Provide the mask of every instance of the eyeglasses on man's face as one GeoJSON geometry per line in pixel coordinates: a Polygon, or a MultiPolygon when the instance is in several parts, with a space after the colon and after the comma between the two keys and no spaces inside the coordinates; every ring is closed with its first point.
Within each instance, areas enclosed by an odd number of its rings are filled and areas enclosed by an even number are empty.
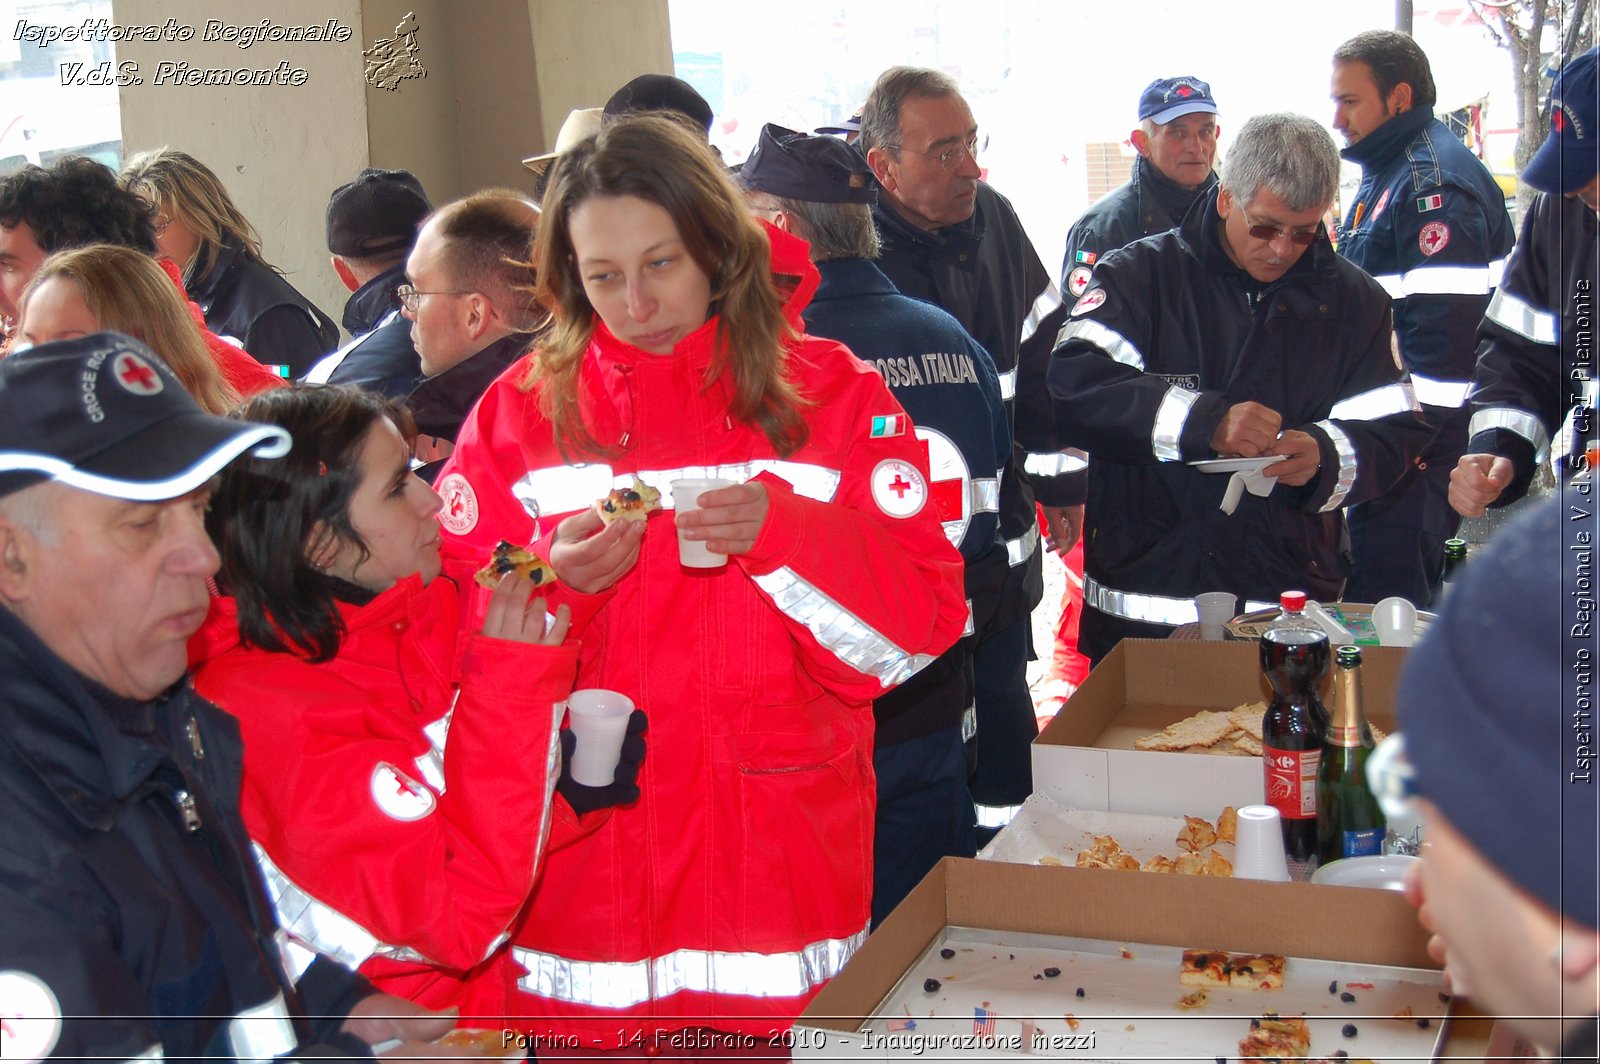
{"type": "Polygon", "coordinates": [[[1246,223],[1248,235],[1254,239],[1269,243],[1284,237],[1297,247],[1308,247],[1316,241],[1320,227],[1319,225],[1307,228],[1286,229],[1271,225],[1256,223],[1251,220],[1248,212],[1240,209],[1246,223]]]}
{"type": "Polygon", "coordinates": [[[975,136],[965,143],[956,145],[937,153],[917,150],[901,145],[885,145],[890,149],[907,151],[931,159],[943,168],[950,169],[959,164],[968,155],[974,159],[988,147],[988,136],[975,136]]]}
{"type": "Polygon", "coordinates": [[[399,286],[396,291],[396,295],[405,310],[411,313],[416,313],[422,297],[436,294],[451,295],[461,295],[470,294],[469,290],[448,290],[420,291],[408,284],[399,286]]]}

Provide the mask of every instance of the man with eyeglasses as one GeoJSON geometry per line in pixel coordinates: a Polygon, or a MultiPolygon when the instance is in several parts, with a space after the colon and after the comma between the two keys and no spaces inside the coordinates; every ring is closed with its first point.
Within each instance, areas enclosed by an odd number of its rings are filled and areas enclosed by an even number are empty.
{"type": "Polygon", "coordinates": [[[423,379],[405,400],[420,430],[413,457],[424,466],[419,472],[429,479],[450,453],[463,420],[490,383],[525,353],[544,313],[530,294],[536,278],[528,259],[538,209],[518,192],[491,188],[437,209],[423,224],[404,268],[409,282],[397,289],[404,317],[411,322],[411,339],[419,355],[423,379]]]}
{"type": "Polygon", "coordinates": [[[940,71],[896,66],[880,75],[863,109],[858,147],[882,190],[872,211],[883,243],[878,265],[901,293],[935,304],[953,316],[994,358],[1016,445],[1000,483],[1000,520],[1010,562],[999,592],[1001,604],[987,631],[976,633],[976,770],[970,782],[977,811],[980,846],[1002,827],[1032,789],[1030,743],[1038,732],[1025,670],[1031,651],[1030,616],[1043,591],[1035,497],[1043,504],[1058,550],[1069,550],[1082,522],[1083,465],[1060,452],[1044,380],[1051,342],[1064,317],[1059,294],[1009,202],[985,183],[976,157],[986,144],[955,82],[940,71]]]}
{"type": "Polygon", "coordinates": [[[1348,574],[1342,506],[1379,495],[1429,439],[1405,372],[1390,349],[1390,298],[1376,282],[1334,252],[1320,221],[1337,191],[1339,160],[1328,132],[1303,115],[1256,116],[1245,125],[1223,165],[1220,182],[1175,230],[1128,245],[1104,258],[1060,333],[1048,377],[1058,422],[1068,442],[1092,452],[1081,648],[1096,663],[1125,637],[1165,638],[1174,627],[1198,620],[1193,596],[1208,591],[1232,591],[1247,609],[1275,603],[1283,589],[1301,588],[1320,601],[1336,600],[1348,574]],[[1193,468],[1189,463],[1220,458],[1274,458],[1260,470],[1193,468]]]}
{"type": "Polygon", "coordinates": [[[1365,174],[1340,226],[1338,251],[1380,281],[1393,297],[1395,337],[1424,414],[1438,434],[1390,493],[1350,509],[1349,520],[1355,568],[1345,598],[1368,604],[1396,594],[1423,608],[1431,602],[1442,577],[1445,541],[1456,534],[1461,520],[1448,503],[1449,475],[1466,449],[1476,327],[1500,278],[1514,238],[1502,191],[1481,161],[1434,115],[1435,89],[1428,58],[1410,36],[1390,29],[1361,32],[1338,47],[1333,56],[1334,127],[1348,142],[1342,157],[1361,165],[1365,174]]]}

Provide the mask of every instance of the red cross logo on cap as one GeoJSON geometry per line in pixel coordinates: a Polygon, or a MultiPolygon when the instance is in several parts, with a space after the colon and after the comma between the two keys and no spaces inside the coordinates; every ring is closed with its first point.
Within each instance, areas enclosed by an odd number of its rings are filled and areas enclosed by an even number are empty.
{"type": "Polygon", "coordinates": [[[150,396],[160,393],[163,389],[163,383],[157,370],[146,360],[130,352],[122,352],[114,363],[114,376],[124,389],[136,395],[150,396]]]}
{"type": "Polygon", "coordinates": [[[1563,111],[1559,107],[1552,113],[1552,129],[1558,134],[1564,132],[1565,122],[1565,116],[1563,111]]]}
{"type": "Polygon", "coordinates": [[[1174,94],[1181,98],[1185,98],[1194,94],[1195,90],[1186,83],[1180,83],[1174,90],[1174,94]]]}

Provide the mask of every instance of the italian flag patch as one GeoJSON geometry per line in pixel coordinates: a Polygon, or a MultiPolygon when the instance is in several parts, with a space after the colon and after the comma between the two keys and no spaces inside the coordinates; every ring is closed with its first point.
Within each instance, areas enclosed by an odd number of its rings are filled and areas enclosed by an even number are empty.
{"type": "Polygon", "coordinates": [[[1418,212],[1426,212],[1437,209],[1442,207],[1442,194],[1434,194],[1432,195],[1420,197],[1417,201],[1417,208],[1418,212]]]}
{"type": "Polygon", "coordinates": [[[893,415],[873,416],[871,420],[869,438],[886,438],[904,435],[908,426],[908,417],[902,413],[893,415]]]}
{"type": "Polygon", "coordinates": [[[1075,259],[1077,263],[1088,265],[1093,265],[1097,259],[1097,253],[1090,251],[1080,251],[1076,252],[1075,259]]]}

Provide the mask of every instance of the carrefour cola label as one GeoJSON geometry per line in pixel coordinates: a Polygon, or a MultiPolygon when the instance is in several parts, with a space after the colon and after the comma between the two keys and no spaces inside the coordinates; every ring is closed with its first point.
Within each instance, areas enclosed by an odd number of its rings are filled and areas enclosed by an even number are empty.
{"type": "Polygon", "coordinates": [[[1306,750],[1284,750],[1266,744],[1264,751],[1265,791],[1268,803],[1278,809],[1283,818],[1298,820],[1315,818],[1317,814],[1316,798],[1318,773],[1321,753],[1320,749],[1306,750]]]}

